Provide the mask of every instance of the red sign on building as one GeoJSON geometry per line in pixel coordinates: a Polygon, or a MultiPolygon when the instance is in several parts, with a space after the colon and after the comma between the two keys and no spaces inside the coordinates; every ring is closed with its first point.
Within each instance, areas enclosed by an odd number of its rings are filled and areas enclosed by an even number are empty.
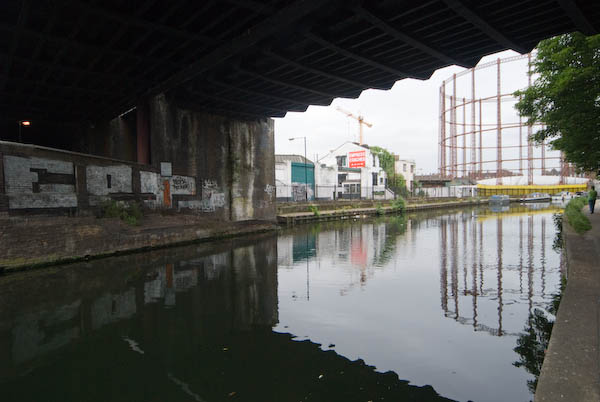
{"type": "Polygon", "coordinates": [[[356,168],[365,167],[366,165],[366,151],[358,151],[354,152],[350,152],[348,153],[349,157],[349,167],[352,168],[356,168]]]}

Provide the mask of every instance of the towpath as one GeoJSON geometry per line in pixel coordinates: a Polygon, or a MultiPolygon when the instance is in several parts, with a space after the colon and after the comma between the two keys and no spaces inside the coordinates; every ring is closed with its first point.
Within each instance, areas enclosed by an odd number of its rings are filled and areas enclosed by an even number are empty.
{"type": "Polygon", "coordinates": [[[592,229],[582,235],[577,234],[568,224],[564,224],[565,247],[567,255],[568,271],[567,285],[562,298],[537,386],[535,397],[535,401],[566,401],[571,402],[586,401],[600,401],[600,283],[600,214],[597,207],[595,214],[590,214],[587,207],[583,210],[591,220],[592,229]]]}

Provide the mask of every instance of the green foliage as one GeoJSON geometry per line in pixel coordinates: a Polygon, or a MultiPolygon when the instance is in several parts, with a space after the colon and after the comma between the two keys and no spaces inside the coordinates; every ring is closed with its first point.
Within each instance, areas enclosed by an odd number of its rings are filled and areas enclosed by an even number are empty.
{"type": "Polygon", "coordinates": [[[380,216],[384,214],[384,210],[381,203],[379,203],[376,207],[376,214],[380,216]]]}
{"type": "Polygon", "coordinates": [[[371,146],[370,149],[374,154],[378,156],[380,165],[383,170],[387,173],[389,179],[393,175],[394,169],[395,160],[393,155],[386,149],[381,147],[375,146],[371,146]]]}
{"type": "Polygon", "coordinates": [[[535,376],[535,380],[528,380],[527,385],[531,392],[535,392],[537,384],[538,377],[540,373],[544,358],[548,345],[553,325],[553,321],[549,321],[544,313],[536,307],[529,318],[529,325],[524,328],[525,332],[517,340],[517,345],[513,350],[520,355],[519,361],[512,363],[517,367],[524,367],[527,371],[535,376]]]}
{"type": "Polygon", "coordinates": [[[582,197],[578,197],[573,199],[566,205],[564,214],[567,219],[567,221],[576,232],[580,234],[584,233],[586,231],[591,229],[591,224],[587,216],[585,216],[582,210],[586,203],[586,199],[582,197]]]}
{"type": "Polygon", "coordinates": [[[552,247],[556,252],[560,253],[563,247],[563,232],[562,228],[563,218],[563,214],[558,213],[553,214],[553,219],[556,231],[555,236],[552,247]]]}
{"type": "MultiPolygon", "coordinates": [[[[517,367],[523,367],[527,371],[535,376],[535,380],[528,380],[527,385],[531,392],[534,393],[537,385],[538,377],[540,373],[553,328],[554,321],[547,313],[536,307],[529,316],[528,321],[523,333],[517,338],[517,345],[513,350],[519,354],[519,360],[512,364],[517,367]]],[[[566,286],[566,280],[562,276],[559,291],[553,294],[551,302],[547,306],[546,311],[555,316],[566,286]]]]}
{"type": "Polygon", "coordinates": [[[389,188],[393,189],[393,191],[402,195],[405,196],[409,193],[408,192],[405,179],[402,174],[395,174],[395,160],[394,155],[390,153],[387,149],[377,146],[373,146],[369,148],[374,154],[378,156],[381,168],[386,172],[387,177],[388,181],[387,184],[389,188]]]}
{"type": "Polygon", "coordinates": [[[139,204],[135,202],[129,204],[112,200],[109,200],[102,203],[100,209],[101,217],[108,218],[118,218],[130,225],[136,226],[140,224],[143,217],[143,213],[139,204]]]}
{"type": "Polygon", "coordinates": [[[545,128],[537,132],[533,137],[536,142],[549,141],[553,148],[564,152],[567,160],[573,163],[580,169],[597,171],[600,167],[600,35],[588,36],[575,32],[539,42],[536,59],[532,63],[533,73],[540,75],[531,87],[523,91],[517,91],[514,95],[523,98],[515,105],[521,116],[527,117],[529,123],[540,122],[545,123],[545,128]]]}
{"type": "Polygon", "coordinates": [[[388,263],[393,256],[397,245],[397,238],[406,231],[406,217],[402,215],[403,216],[395,216],[391,218],[381,218],[386,223],[386,227],[384,244],[380,253],[375,253],[373,264],[375,266],[383,266],[388,263]]]}
{"type": "Polygon", "coordinates": [[[314,216],[320,216],[320,213],[317,205],[309,205],[308,208],[309,211],[313,213],[314,216]]]}
{"type": "Polygon", "coordinates": [[[394,210],[398,212],[404,212],[406,208],[406,203],[403,197],[398,196],[392,203],[391,205],[394,210]]]}

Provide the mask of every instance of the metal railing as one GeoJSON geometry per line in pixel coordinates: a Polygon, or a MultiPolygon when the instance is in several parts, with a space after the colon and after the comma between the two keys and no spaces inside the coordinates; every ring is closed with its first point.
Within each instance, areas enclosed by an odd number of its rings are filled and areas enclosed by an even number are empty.
{"type": "Polygon", "coordinates": [[[316,186],[311,184],[307,186],[303,184],[283,185],[276,185],[276,200],[282,202],[293,202],[339,200],[387,200],[395,198],[395,194],[391,189],[387,188],[383,185],[362,187],[358,184],[354,185],[347,185],[339,186],[335,185],[329,186],[318,185],[316,186]]]}

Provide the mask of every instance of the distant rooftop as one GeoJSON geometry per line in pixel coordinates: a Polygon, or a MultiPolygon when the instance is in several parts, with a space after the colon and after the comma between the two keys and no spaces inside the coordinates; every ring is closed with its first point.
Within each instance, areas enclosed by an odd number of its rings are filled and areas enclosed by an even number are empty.
{"type": "Polygon", "coordinates": [[[400,158],[400,155],[393,154],[395,162],[396,161],[403,161],[411,163],[415,163],[414,159],[404,158],[400,158]]]}
{"type": "Polygon", "coordinates": [[[276,153],[275,158],[275,163],[284,163],[288,161],[295,163],[305,163],[310,165],[314,165],[314,163],[313,162],[309,160],[304,158],[304,156],[293,154],[283,154],[277,155],[276,153]]]}

